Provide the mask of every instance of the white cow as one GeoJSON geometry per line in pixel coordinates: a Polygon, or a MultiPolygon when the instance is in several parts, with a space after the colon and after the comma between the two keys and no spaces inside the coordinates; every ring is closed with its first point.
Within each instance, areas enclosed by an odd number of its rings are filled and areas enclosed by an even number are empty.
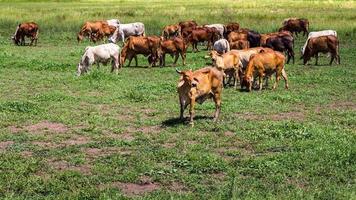
{"type": "Polygon", "coordinates": [[[124,24],[120,24],[114,33],[109,39],[109,42],[116,43],[118,40],[119,37],[123,43],[124,41],[124,39],[129,37],[130,36],[145,36],[145,28],[144,24],[140,22],[135,22],[137,23],[124,24]]]}
{"type": "Polygon", "coordinates": [[[304,55],[305,48],[307,45],[310,38],[318,37],[323,36],[333,35],[333,36],[337,37],[337,32],[334,30],[322,30],[324,31],[310,32],[308,35],[308,37],[306,41],[301,50],[302,51],[302,55],[304,55]]]}
{"type": "Polygon", "coordinates": [[[85,48],[85,52],[82,57],[77,69],[77,75],[79,76],[84,73],[88,72],[90,66],[96,63],[99,69],[99,64],[101,63],[105,65],[111,60],[112,66],[111,72],[112,72],[116,69],[117,70],[122,67],[121,66],[119,62],[120,54],[120,48],[119,46],[115,44],[110,43],[108,44],[104,44],[96,46],[89,46],[85,48]]]}
{"type": "Polygon", "coordinates": [[[224,38],[224,34],[225,30],[226,29],[224,24],[212,24],[208,25],[204,25],[204,27],[215,28],[216,28],[220,35],[220,38],[224,38]]]}
{"type": "Polygon", "coordinates": [[[120,21],[117,19],[109,19],[111,20],[107,20],[108,25],[118,27],[120,25],[120,21]]]}
{"type": "Polygon", "coordinates": [[[230,51],[230,47],[229,42],[225,39],[220,39],[214,43],[213,48],[216,51],[220,54],[226,53],[226,52],[230,51]]]}

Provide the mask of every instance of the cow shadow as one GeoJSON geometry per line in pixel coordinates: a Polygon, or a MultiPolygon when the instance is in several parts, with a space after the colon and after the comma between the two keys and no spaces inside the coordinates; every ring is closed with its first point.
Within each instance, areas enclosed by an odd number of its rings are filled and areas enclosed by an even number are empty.
{"type": "MultiPolygon", "coordinates": [[[[184,119],[181,119],[178,117],[174,118],[172,118],[162,121],[162,126],[171,127],[178,126],[180,124],[189,124],[189,117],[185,117],[184,119]]],[[[194,121],[205,120],[211,120],[214,118],[211,116],[203,116],[199,115],[194,117],[194,121]]]]}

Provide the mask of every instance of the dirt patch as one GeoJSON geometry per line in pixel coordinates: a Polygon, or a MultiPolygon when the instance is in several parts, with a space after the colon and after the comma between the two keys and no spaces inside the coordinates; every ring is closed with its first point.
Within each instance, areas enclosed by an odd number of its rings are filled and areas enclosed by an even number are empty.
{"type": "Polygon", "coordinates": [[[127,133],[120,133],[116,134],[112,133],[105,134],[107,137],[117,139],[129,141],[132,141],[136,138],[129,132],[125,132],[127,133]]]}
{"type": "Polygon", "coordinates": [[[252,113],[246,112],[248,113],[236,113],[236,116],[241,119],[248,120],[269,120],[276,121],[289,120],[300,121],[304,121],[305,117],[305,114],[302,112],[284,112],[273,114],[258,114],[252,113]]]}
{"type": "Polygon", "coordinates": [[[212,177],[215,179],[222,181],[226,179],[226,174],[222,172],[220,172],[212,174],[212,177]]]}
{"type": "Polygon", "coordinates": [[[35,141],[31,142],[31,144],[45,148],[56,148],[62,146],[59,144],[55,144],[51,142],[38,141],[35,141]]]}
{"type": "Polygon", "coordinates": [[[47,121],[43,121],[36,124],[26,126],[22,127],[10,126],[9,128],[12,133],[16,133],[21,131],[25,131],[33,133],[42,132],[49,132],[60,133],[64,133],[68,131],[68,129],[66,125],[60,123],[56,123],[47,121]]]}
{"type": "Polygon", "coordinates": [[[188,191],[187,187],[183,184],[179,182],[173,182],[171,183],[170,183],[169,187],[168,185],[169,190],[176,192],[184,192],[188,191]]]}
{"type": "Polygon", "coordinates": [[[110,185],[117,188],[119,188],[126,196],[130,197],[143,195],[146,193],[152,192],[155,190],[159,189],[160,187],[158,184],[154,183],[142,183],[138,184],[134,183],[129,183],[115,182],[110,185]]]}
{"type": "Polygon", "coordinates": [[[356,111],[356,103],[349,101],[337,101],[326,105],[320,105],[315,108],[315,112],[318,113],[319,113],[323,110],[347,110],[356,111]]]}
{"type": "Polygon", "coordinates": [[[15,144],[14,143],[13,141],[2,141],[4,142],[0,142],[0,150],[4,150],[11,145],[15,144]]]}
{"type": "Polygon", "coordinates": [[[168,148],[172,148],[176,146],[176,144],[174,143],[165,143],[161,145],[163,146],[161,147],[168,148]]]}
{"type": "Polygon", "coordinates": [[[86,175],[91,174],[91,166],[86,164],[80,165],[72,165],[66,161],[62,160],[47,160],[47,164],[52,168],[58,171],[65,171],[70,170],[79,172],[86,175]]]}
{"type": "Polygon", "coordinates": [[[127,128],[127,131],[132,133],[141,132],[145,134],[154,134],[159,133],[164,129],[161,126],[157,125],[153,126],[143,126],[138,128],[130,127],[127,128]]]}
{"type": "Polygon", "coordinates": [[[19,154],[22,156],[26,158],[29,158],[33,156],[33,152],[31,151],[23,151],[19,154]]]}
{"type": "Polygon", "coordinates": [[[231,131],[225,131],[224,134],[224,136],[231,137],[231,136],[235,136],[235,133],[231,131]]]}
{"type": "Polygon", "coordinates": [[[92,141],[91,140],[91,139],[87,137],[83,136],[77,136],[68,140],[66,140],[60,143],[63,144],[65,146],[77,145],[81,145],[86,144],[92,141]]]}
{"type": "Polygon", "coordinates": [[[86,155],[89,160],[91,160],[95,159],[99,157],[103,157],[111,155],[117,153],[121,155],[128,155],[132,153],[132,151],[128,149],[111,147],[107,147],[109,148],[83,148],[81,149],[86,155]]]}

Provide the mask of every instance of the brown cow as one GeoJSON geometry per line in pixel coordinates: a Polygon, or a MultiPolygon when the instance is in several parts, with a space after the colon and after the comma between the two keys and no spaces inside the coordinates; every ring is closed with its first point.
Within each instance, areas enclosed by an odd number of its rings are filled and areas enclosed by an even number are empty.
{"type": "Polygon", "coordinates": [[[183,65],[185,65],[186,53],[186,45],[182,37],[174,37],[176,38],[161,41],[160,46],[158,50],[158,55],[160,59],[160,64],[161,66],[165,66],[165,56],[166,54],[170,54],[173,57],[174,54],[175,58],[173,65],[176,65],[178,59],[180,54],[182,59],[183,65]]]}
{"type": "Polygon", "coordinates": [[[23,23],[19,24],[14,35],[12,37],[13,42],[17,45],[25,45],[25,36],[30,38],[31,40],[30,46],[31,45],[32,45],[34,42],[36,46],[37,44],[39,29],[39,25],[34,22],[25,22],[27,23],[23,23]]]}
{"type": "Polygon", "coordinates": [[[191,31],[193,32],[188,36],[188,42],[192,44],[192,47],[194,52],[198,52],[199,51],[197,47],[198,43],[198,42],[202,42],[207,41],[207,50],[209,50],[214,42],[218,40],[219,36],[219,32],[214,28],[204,27],[200,28],[197,28],[191,31]]]}
{"type": "Polygon", "coordinates": [[[180,119],[183,120],[184,115],[184,111],[189,104],[190,106],[189,112],[190,114],[190,123],[193,127],[193,119],[195,114],[194,109],[196,102],[202,104],[206,99],[213,98],[215,105],[214,122],[218,119],[220,113],[221,107],[221,96],[223,87],[223,72],[216,68],[210,67],[206,67],[195,71],[190,70],[184,71],[175,70],[180,74],[180,77],[177,89],[179,94],[180,110],[180,119]]]}
{"type": "Polygon", "coordinates": [[[242,89],[244,85],[250,92],[252,89],[252,83],[255,76],[259,76],[259,90],[262,90],[263,78],[271,76],[274,72],[276,75],[276,80],[272,89],[276,88],[280,79],[281,74],[285,81],[285,88],[288,89],[288,82],[287,75],[284,69],[285,61],[285,56],[279,52],[273,51],[275,52],[269,52],[271,51],[266,52],[261,49],[261,53],[256,54],[252,55],[248,64],[241,86],[242,89]]]}
{"type": "Polygon", "coordinates": [[[238,40],[230,43],[230,47],[231,49],[235,49],[239,50],[242,49],[246,49],[250,48],[249,41],[247,40],[238,40]]]}
{"type": "MultiPolygon", "coordinates": [[[[80,32],[77,35],[77,39],[78,43],[82,41],[84,37],[87,37],[93,40],[93,38],[92,36],[97,34],[104,35],[104,34],[102,31],[106,25],[107,27],[108,25],[107,21],[86,21],[81,28],[80,32]]],[[[95,42],[94,40],[93,42],[95,42]]]]}
{"type": "Polygon", "coordinates": [[[285,30],[283,31],[288,31],[292,33],[295,33],[296,36],[301,32],[303,31],[303,36],[308,34],[309,33],[308,28],[309,30],[309,22],[307,19],[301,18],[302,19],[296,18],[288,18],[290,19],[285,19],[282,24],[283,26],[278,30],[280,31],[285,30]]]}
{"type": "Polygon", "coordinates": [[[164,37],[166,39],[173,37],[176,37],[181,35],[181,27],[177,24],[175,25],[169,25],[165,26],[162,32],[162,37],[164,37]]]}
{"type": "Polygon", "coordinates": [[[331,55],[330,66],[335,58],[338,65],[339,63],[340,65],[339,46],[339,41],[337,37],[335,36],[330,35],[328,36],[322,36],[318,37],[310,38],[306,47],[304,53],[302,57],[304,60],[303,64],[306,65],[310,58],[314,56],[316,60],[315,65],[319,64],[318,63],[318,53],[330,53],[331,55]]]}
{"type": "MultiPolygon", "coordinates": [[[[230,79],[232,76],[234,79],[234,87],[237,88],[237,81],[240,81],[241,70],[242,68],[242,64],[240,61],[240,55],[237,53],[232,53],[228,52],[220,55],[220,54],[213,50],[213,51],[210,52],[210,58],[211,56],[213,62],[213,66],[214,66],[220,70],[223,70],[226,75],[229,75],[230,79]]],[[[224,86],[225,84],[225,78],[224,80],[224,86]]]]}
{"type": "Polygon", "coordinates": [[[236,41],[241,40],[248,41],[248,32],[244,31],[233,31],[235,32],[230,32],[227,37],[228,42],[229,41],[231,47],[231,43],[236,41]]]}
{"type": "Polygon", "coordinates": [[[177,25],[179,25],[181,30],[181,34],[184,38],[188,37],[188,35],[199,25],[193,20],[188,20],[190,21],[179,22],[179,24],[177,25]]]}
{"type": "Polygon", "coordinates": [[[121,52],[120,60],[120,64],[123,65],[128,58],[129,62],[128,66],[130,66],[132,59],[134,58],[136,63],[136,67],[138,66],[137,55],[140,54],[145,55],[143,56],[148,56],[149,62],[149,67],[154,66],[156,64],[158,56],[158,49],[160,45],[161,38],[156,36],[145,36],[147,37],[141,36],[130,36],[126,41],[124,46],[121,52]]]}
{"type": "Polygon", "coordinates": [[[107,25],[103,25],[102,29],[101,29],[97,32],[91,34],[91,40],[94,42],[101,40],[102,40],[106,37],[108,38],[112,35],[113,35],[116,29],[116,27],[115,26],[107,25]]]}
{"type": "Polygon", "coordinates": [[[294,39],[290,31],[282,31],[280,32],[276,32],[264,34],[260,34],[261,36],[260,45],[264,47],[267,47],[272,49],[283,53],[284,51],[287,55],[287,62],[288,64],[291,58],[292,58],[294,64],[295,59],[294,58],[294,48],[293,50],[294,43],[294,39]]]}
{"type": "Polygon", "coordinates": [[[227,38],[227,37],[231,32],[238,31],[240,27],[239,23],[233,22],[234,23],[229,23],[225,25],[226,29],[224,33],[224,37],[227,38]]]}

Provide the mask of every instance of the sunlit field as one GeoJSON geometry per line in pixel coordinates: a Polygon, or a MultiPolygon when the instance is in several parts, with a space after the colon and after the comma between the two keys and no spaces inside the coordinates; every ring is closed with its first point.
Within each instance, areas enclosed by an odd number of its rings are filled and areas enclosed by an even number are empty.
{"type": "MultiPolygon", "coordinates": [[[[0,199],[7,199],[244,199],[356,199],[356,157],[356,1],[252,1],[204,0],[192,1],[174,1],[26,2],[0,1],[0,199]],[[195,127],[178,120],[179,114],[178,95],[176,89],[179,76],[171,65],[174,60],[168,55],[166,61],[167,67],[148,68],[147,58],[139,55],[139,67],[123,67],[118,75],[110,73],[110,66],[103,66],[98,70],[94,65],[89,74],[76,77],[76,67],[87,45],[95,45],[87,40],[77,44],[76,35],[84,21],[118,18],[122,23],[141,22],[145,24],[147,35],[159,35],[165,25],[193,19],[199,24],[239,22],[241,27],[253,29],[261,33],[274,32],[280,27],[283,19],[290,17],[301,17],[309,19],[311,31],[330,29],[337,30],[340,42],[341,65],[330,65],[326,55],[321,56],[318,67],[314,65],[314,58],[304,67],[300,58],[300,49],[307,37],[299,35],[295,40],[296,63],[286,65],[290,89],[285,91],[282,81],[276,90],[270,88],[260,91],[244,92],[229,86],[223,90],[221,116],[217,123],[212,122],[214,103],[210,101],[196,107],[195,127]],[[15,46],[10,39],[18,23],[34,20],[40,27],[38,46],[15,46]]],[[[202,52],[192,54],[190,45],[187,55],[187,65],[183,66],[180,58],[176,67],[180,69],[198,69],[209,64],[205,47],[199,46],[202,52]]]]}

